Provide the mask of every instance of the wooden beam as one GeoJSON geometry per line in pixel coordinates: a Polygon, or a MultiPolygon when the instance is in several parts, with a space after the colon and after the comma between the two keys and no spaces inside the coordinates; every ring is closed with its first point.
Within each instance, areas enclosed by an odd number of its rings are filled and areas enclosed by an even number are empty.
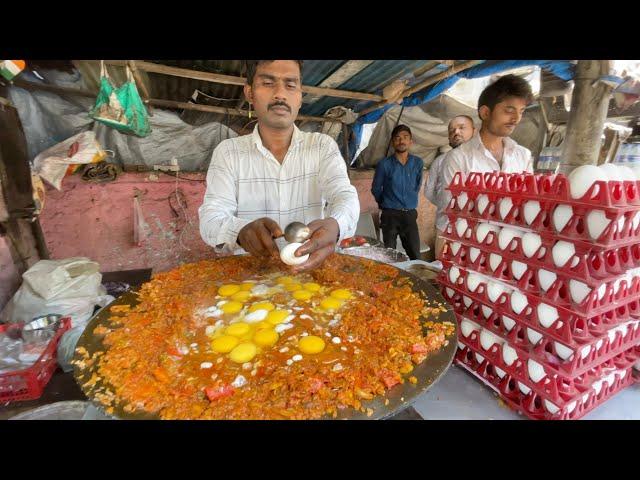
{"type": "MultiPolygon", "coordinates": [[[[147,101],[151,98],[145,80],[142,76],[138,70],[135,60],[129,60],[128,63],[136,82],[137,86],[139,86],[141,91],[143,100],[147,101]]],[[[150,116],[153,116],[153,110],[150,106],[148,109],[150,116]]]]}
{"type": "MultiPolygon", "coordinates": [[[[482,62],[482,60],[472,60],[456,65],[441,73],[428,78],[417,84],[404,90],[399,98],[402,99],[415,93],[429,86],[476,65],[482,62]]],[[[383,101],[369,107],[358,113],[361,116],[378,109],[386,105],[388,101],[383,101]]]]}
{"type": "MultiPolygon", "coordinates": [[[[326,88],[333,88],[337,87],[353,77],[371,64],[374,60],[349,60],[321,82],[317,87],[326,88]]],[[[308,94],[303,99],[303,103],[308,104],[315,102],[322,97],[320,96],[308,94]]]]}
{"type": "MultiPolygon", "coordinates": [[[[206,112],[227,114],[235,116],[239,116],[248,117],[249,110],[196,104],[192,103],[158,99],[150,99],[144,102],[154,106],[166,108],[194,110],[206,112]]],[[[97,93],[86,90],[60,86],[35,83],[22,80],[17,80],[13,83],[18,87],[33,90],[42,90],[65,94],[77,95],[89,97],[95,97],[97,93]]],[[[298,115],[296,120],[309,121],[328,122],[343,123],[339,120],[333,119],[326,117],[321,117],[302,115],[298,115]]]]}
{"type": "MultiPolygon", "coordinates": [[[[234,76],[174,67],[143,61],[136,61],[137,68],[144,71],[204,81],[233,85],[242,86],[246,83],[245,77],[234,76]]],[[[303,85],[302,92],[314,95],[335,97],[369,101],[380,101],[383,97],[379,95],[367,93],[303,85]]],[[[124,66],[127,61],[119,60],[105,60],[106,64],[118,66],[124,66]]]]}

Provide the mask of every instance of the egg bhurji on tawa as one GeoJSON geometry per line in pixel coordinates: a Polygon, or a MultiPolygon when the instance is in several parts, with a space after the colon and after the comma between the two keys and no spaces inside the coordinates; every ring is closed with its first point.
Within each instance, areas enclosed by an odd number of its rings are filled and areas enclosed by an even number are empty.
{"type": "Polygon", "coordinates": [[[339,409],[350,408],[373,414],[360,403],[381,395],[398,383],[417,382],[411,374],[413,367],[450,342],[445,338],[456,330],[452,323],[428,322],[428,333],[424,337],[420,317],[444,309],[430,306],[411,287],[409,279],[398,277],[398,269],[369,260],[333,254],[320,268],[308,273],[292,276],[282,270],[282,264],[268,263],[247,255],[183,265],[171,271],[157,274],[140,289],[138,306],[111,306],[108,328],[98,326],[92,333],[103,336],[104,351],[95,352],[91,357],[80,347],[81,360],[75,363],[81,369],[94,364],[94,373],[84,387],[90,387],[102,379],[107,387],[93,396],[112,414],[116,401],[128,412],[146,412],[164,419],[309,419],[336,416],[339,409]]]}

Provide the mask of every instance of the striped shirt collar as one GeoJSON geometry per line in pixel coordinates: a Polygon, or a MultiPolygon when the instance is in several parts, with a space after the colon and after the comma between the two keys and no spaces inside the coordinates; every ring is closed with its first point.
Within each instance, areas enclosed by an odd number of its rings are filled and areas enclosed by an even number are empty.
{"type": "MultiPolygon", "coordinates": [[[[251,135],[253,140],[259,151],[268,156],[272,156],[271,152],[264,146],[258,129],[258,124],[256,124],[251,135]]],[[[293,128],[293,133],[290,145],[288,150],[289,152],[292,146],[296,145],[304,140],[304,133],[300,131],[298,127],[294,123],[293,128]]]]}

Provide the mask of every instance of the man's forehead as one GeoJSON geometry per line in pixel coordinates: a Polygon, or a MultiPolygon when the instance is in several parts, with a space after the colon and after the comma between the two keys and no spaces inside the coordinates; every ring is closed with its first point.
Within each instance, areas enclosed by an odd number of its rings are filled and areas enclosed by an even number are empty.
{"type": "Polygon", "coordinates": [[[471,125],[472,121],[468,119],[469,118],[462,116],[461,116],[453,118],[450,122],[449,125],[449,129],[459,126],[467,124],[471,125]]]}
{"type": "Polygon", "coordinates": [[[260,63],[256,69],[256,76],[269,76],[279,78],[294,78],[299,79],[301,74],[299,65],[296,61],[290,60],[275,60],[275,61],[260,63]]]}
{"type": "Polygon", "coordinates": [[[519,97],[512,96],[508,96],[496,105],[500,105],[504,107],[526,108],[527,104],[526,99],[519,97]]]}

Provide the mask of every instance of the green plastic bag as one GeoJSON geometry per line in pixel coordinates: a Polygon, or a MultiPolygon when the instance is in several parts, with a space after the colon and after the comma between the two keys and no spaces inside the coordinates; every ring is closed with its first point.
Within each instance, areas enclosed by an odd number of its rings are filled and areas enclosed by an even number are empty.
{"type": "Polygon", "coordinates": [[[118,88],[114,87],[103,62],[101,62],[101,79],[100,88],[94,108],[89,112],[89,116],[95,120],[125,133],[132,133],[141,137],[147,136],[151,131],[147,111],[138,91],[130,69],[126,66],[127,81],[118,88]]]}

